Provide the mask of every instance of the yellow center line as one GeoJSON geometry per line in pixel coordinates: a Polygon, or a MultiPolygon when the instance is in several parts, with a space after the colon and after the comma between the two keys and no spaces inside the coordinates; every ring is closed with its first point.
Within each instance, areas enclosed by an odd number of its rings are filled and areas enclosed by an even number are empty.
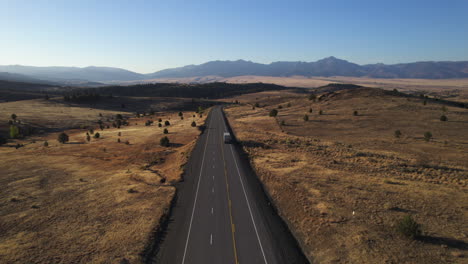
{"type": "Polygon", "coordinates": [[[235,226],[233,222],[232,213],[232,209],[230,196],[227,172],[226,163],[224,153],[224,142],[223,138],[221,138],[222,142],[221,143],[222,155],[224,166],[224,170],[225,178],[227,193],[229,211],[231,226],[231,230],[233,243],[233,247],[235,262],[236,264],[240,263],[238,261],[236,245],[235,236],[235,226]]]}

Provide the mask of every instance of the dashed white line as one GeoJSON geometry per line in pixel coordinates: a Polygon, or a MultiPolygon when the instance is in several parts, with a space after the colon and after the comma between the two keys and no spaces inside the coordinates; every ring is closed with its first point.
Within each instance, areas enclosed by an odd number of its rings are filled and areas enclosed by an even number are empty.
{"type": "Polygon", "coordinates": [[[214,193],[214,186],[212,189],[212,193],[214,193]]]}
{"type": "Polygon", "coordinates": [[[211,233],[210,235],[210,245],[214,244],[213,243],[213,238],[211,233]]]}
{"type": "Polygon", "coordinates": [[[211,214],[215,213],[214,212],[213,206],[211,209],[211,214]]]}
{"type": "MultiPolygon", "coordinates": [[[[203,168],[206,151],[208,141],[210,133],[210,130],[208,130],[207,137],[205,143],[205,147],[203,152],[203,156],[201,165],[200,172],[197,185],[196,193],[193,207],[190,221],[188,233],[185,245],[183,257],[182,262],[182,264],[184,264],[189,240],[190,236],[193,219],[196,206],[199,189],[203,168]]],[[[211,120],[210,118],[210,122],[211,124],[211,120]]]]}

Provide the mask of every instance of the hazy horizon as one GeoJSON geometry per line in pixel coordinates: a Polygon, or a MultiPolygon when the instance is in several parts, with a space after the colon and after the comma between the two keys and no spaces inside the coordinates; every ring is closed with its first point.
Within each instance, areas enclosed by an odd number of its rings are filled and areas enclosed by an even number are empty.
{"type": "Polygon", "coordinates": [[[368,0],[348,2],[312,1],[294,1],[286,3],[278,1],[238,1],[234,2],[202,1],[183,2],[177,1],[150,3],[143,1],[87,1],[71,2],[41,1],[1,1],[4,7],[0,12],[0,22],[3,26],[0,48],[3,52],[0,65],[88,67],[89,66],[121,68],[140,73],[151,73],[159,70],[190,65],[196,65],[215,60],[244,60],[267,64],[276,61],[315,61],[332,56],[362,65],[380,63],[391,64],[421,61],[468,61],[468,43],[468,19],[466,15],[468,1],[420,1],[383,3],[368,0]]]}

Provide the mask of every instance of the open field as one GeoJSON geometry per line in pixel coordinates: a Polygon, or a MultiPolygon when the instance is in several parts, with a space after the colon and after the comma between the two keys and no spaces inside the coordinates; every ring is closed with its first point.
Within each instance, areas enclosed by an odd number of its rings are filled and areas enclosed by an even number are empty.
{"type": "Polygon", "coordinates": [[[241,104],[226,110],[230,122],[266,189],[308,256],[319,263],[465,263],[468,259],[468,228],[466,224],[468,217],[468,137],[468,109],[446,106],[447,122],[438,120],[444,111],[441,105],[433,101],[423,104],[423,99],[394,95],[383,90],[371,88],[363,88],[326,94],[318,101],[308,100],[307,95],[281,91],[267,92],[240,96],[229,100],[239,100],[241,104]],[[412,215],[415,220],[422,225],[423,235],[416,240],[405,238],[396,231],[396,224],[404,215],[412,215]],[[267,116],[274,107],[279,112],[277,118],[267,116]],[[423,135],[428,130],[434,137],[426,142],[423,135]],[[394,136],[395,129],[403,133],[399,139],[394,136]],[[309,118],[308,122],[303,120],[305,113],[309,118]],[[252,109],[255,102],[261,106],[252,109]]]}
{"type": "Polygon", "coordinates": [[[190,100],[166,98],[120,98],[119,102],[92,106],[69,105],[58,99],[11,102],[0,104],[0,123],[6,124],[11,113],[15,113],[22,124],[29,124],[39,128],[43,133],[20,140],[15,140],[0,148],[0,220],[0,263],[120,263],[124,258],[131,263],[140,263],[143,255],[150,247],[162,216],[166,213],[175,193],[174,183],[180,181],[182,168],[200,132],[198,128],[190,126],[192,121],[202,126],[206,115],[193,117],[194,112],[186,110],[182,121],[177,110],[186,108],[191,104],[190,100]],[[106,128],[115,120],[116,114],[135,116],[134,111],[145,108],[155,110],[154,115],[128,118],[128,126],[106,128]],[[161,147],[159,143],[164,127],[169,130],[170,147],[161,147]],[[70,137],[70,141],[64,145],[57,142],[58,131],[65,131],[70,137]],[[87,129],[78,128],[90,126],[101,135],[97,140],[91,133],[90,143],[86,139],[87,129]],[[170,126],[158,127],[158,118],[170,121],[170,126]],[[102,120],[105,126],[101,132],[96,120],[102,120]],[[155,123],[145,127],[145,121],[153,119],[155,123]],[[17,150],[13,146],[18,143],[25,145],[17,150]],[[120,110],[123,99],[126,106],[120,110]],[[49,144],[46,148],[45,141],[49,144]]]}

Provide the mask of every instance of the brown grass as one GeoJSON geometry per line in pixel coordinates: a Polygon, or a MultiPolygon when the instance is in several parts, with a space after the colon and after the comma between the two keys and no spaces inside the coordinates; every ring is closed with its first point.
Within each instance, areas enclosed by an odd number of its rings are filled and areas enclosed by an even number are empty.
{"type": "Polygon", "coordinates": [[[250,156],[259,176],[308,256],[321,263],[465,263],[468,240],[467,216],[468,140],[464,131],[468,131],[468,109],[448,107],[447,115],[452,122],[440,122],[441,106],[429,102],[425,107],[420,99],[410,99],[388,95],[377,89],[360,89],[353,91],[343,91],[327,95],[319,102],[309,101],[305,95],[277,92],[261,93],[237,98],[243,105],[227,109],[228,117],[239,139],[245,143],[244,148],[250,156]],[[424,237],[415,241],[408,240],[397,233],[394,226],[397,220],[409,213],[423,226],[424,237]],[[283,105],[277,118],[268,117],[268,111],[283,105]],[[432,131],[434,139],[426,143],[422,137],[424,131],[432,131]],[[403,134],[402,138],[396,139],[393,132],[399,128],[403,134]],[[306,112],[311,119],[305,123],[302,118],[306,112]],[[252,109],[254,102],[267,106],[252,109]],[[359,116],[352,115],[354,110],[358,110],[359,116]],[[286,122],[285,126],[279,126],[281,120],[286,122]],[[321,108],[325,115],[317,115],[321,108]],[[307,112],[312,106],[313,114],[307,112]]]}
{"type": "MultiPolygon", "coordinates": [[[[158,112],[154,117],[130,118],[130,126],[100,130],[95,128],[101,135],[100,139],[93,139],[86,143],[86,130],[80,129],[65,130],[70,136],[70,143],[60,145],[56,140],[58,133],[52,133],[16,141],[0,148],[0,189],[0,263],[118,263],[124,258],[133,263],[141,262],[141,254],[150,241],[162,215],[166,212],[175,192],[172,183],[179,181],[184,164],[199,133],[198,129],[190,126],[193,119],[199,124],[203,124],[204,118],[192,118],[192,112],[185,112],[185,119],[181,121],[176,112],[158,112]],[[171,122],[168,136],[175,145],[168,148],[159,147],[159,139],[163,136],[162,129],[156,126],[158,117],[171,122]],[[152,118],[156,121],[152,126],[144,126],[145,121],[152,118]],[[11,146],[18,142],[23,143],[24,147],[16,149],[11,146]],[[118,132],[121,132],[121,143],[117,143],[118,132]],[[42,146],[46,139],[50,147],[42,146]]],[[[11,105],[19,106],[14,111],[25,123],[33,123],[46,127],[61,126],[71,120],[88,123],[99,118],[97,113],[112,116],[119,112],[110,110],[92,109],[56,105],[38,100],[1,104],[3,122],[11,111],[11,105]],[[31,122],[28,113],[35,113],[48,113],[43,122],[38,118],[35,122],[31,122]]]]}

